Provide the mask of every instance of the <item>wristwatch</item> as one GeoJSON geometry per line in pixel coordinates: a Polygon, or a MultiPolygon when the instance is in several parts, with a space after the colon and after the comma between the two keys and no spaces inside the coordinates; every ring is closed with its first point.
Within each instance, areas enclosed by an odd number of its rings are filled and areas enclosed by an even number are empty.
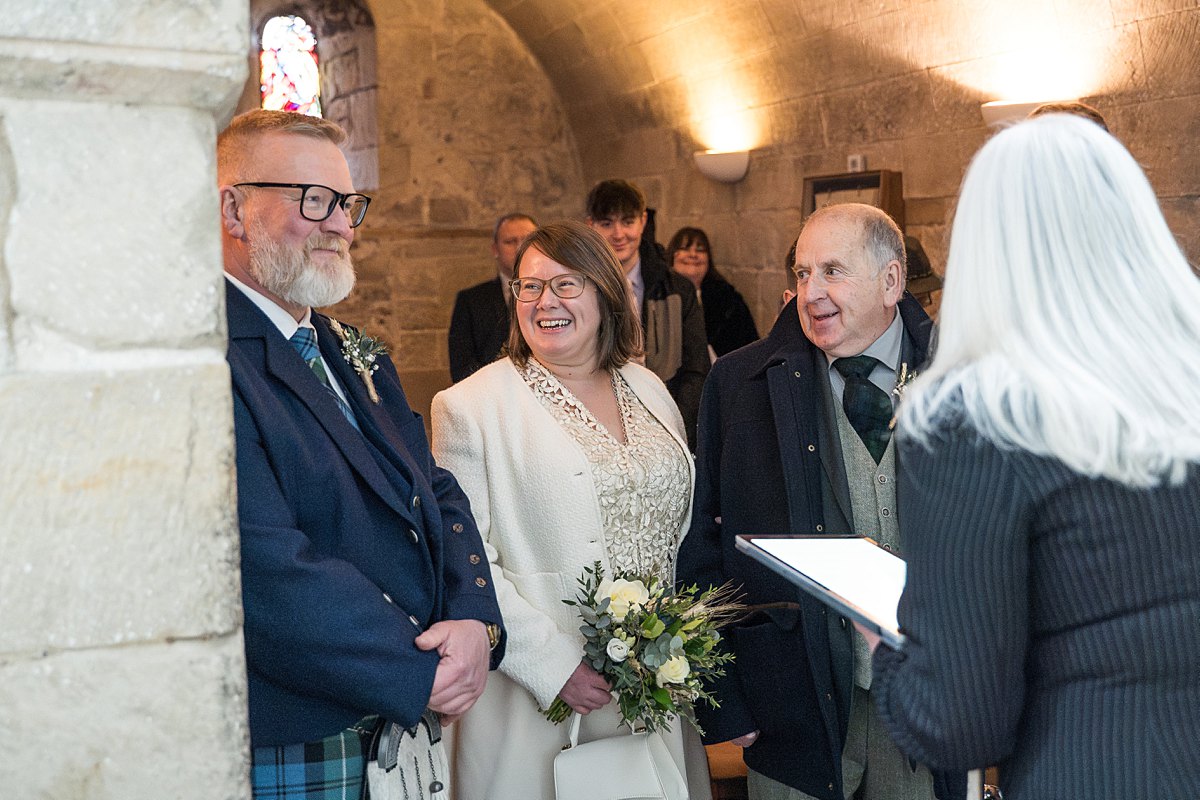
{"type": "Polygon", "coordinates": [[[499,625],[495,623],[485,623],[486,630],[489,644],[489,650],[494,650],[499,644],[501,640],[501,630],[499,625]]]}

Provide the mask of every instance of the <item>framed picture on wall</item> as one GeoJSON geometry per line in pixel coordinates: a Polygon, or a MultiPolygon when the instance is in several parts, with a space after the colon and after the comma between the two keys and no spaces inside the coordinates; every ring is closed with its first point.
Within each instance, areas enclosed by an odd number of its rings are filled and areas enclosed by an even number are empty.
{"type": "Polygon", "coordinates": [[[805,218],[818,209],[835,203],[858,202],[876,206],[889,214],[903,231],[905,227],[905,218],[902,179],[902,172],[887,170],[877,170],[824,176],[805,177],[803,188],[802,212],[805,218]]]}

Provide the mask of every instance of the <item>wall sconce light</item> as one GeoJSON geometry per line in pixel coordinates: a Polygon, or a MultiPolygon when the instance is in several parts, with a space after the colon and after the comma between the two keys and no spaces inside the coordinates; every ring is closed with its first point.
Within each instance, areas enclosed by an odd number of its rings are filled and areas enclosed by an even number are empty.
{"type": "Polygon", "coordinates": [[[748,170],[749,158],[749,151],[735,151],[721,152],[708,150],[694,152],[694,159],[698,170],[705,176],[713,180],[724,183],[735,183],[743,179],[748,170]]]}
{"type": "Polygon", "coordinates": [[[1025,119],[1031,111],[1047,102],[1068,102],[1070,101],[1047,100],[1038,100],[1034,101],[994,101],[983,103],[981,107],[981,114],[986,125],[991,128],[996,128],[1025,119]]]}

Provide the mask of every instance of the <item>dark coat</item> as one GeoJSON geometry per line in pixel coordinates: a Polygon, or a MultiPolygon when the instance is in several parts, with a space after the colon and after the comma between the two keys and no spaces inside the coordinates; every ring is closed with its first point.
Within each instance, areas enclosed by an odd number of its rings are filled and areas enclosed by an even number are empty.
{"type": "Polygon", "coordinates": [[[955,769],[998,763],[1005,797],[1027,800],[1086,798],[1180,800],[1196,797],[1200,778],[1200,491],[1200,464],[1181,485],[1138,489],[1076,472],[1060,461],[984,441],[971,423],[952,411],[941,416],[930,449],[901,438],[900,525],[909,567],[898,616],[908,638],[901,650],[879,647],[871,693],[881,716],[901,750],[928,763],[955,769]]]}
{"type": "MultiPolygon", "coordinates": [[[[761,737],[743,753],[749,768],[823,800],[842,798],[841,756],[850,704],[852,655],[849,624],[841,619],[842,637],[831,637],[826,607],[771,571],[735,550],[735,535],[850,533],[849,490],[836,433],[822,422],[828,389],[826,356],[803,336],[794,300],[784,308],[770,333],[763,339],[717,361],[706,384],[700,412],[696,492],[692,526],[680,549],[677,571],[679,581],[707,586],[731,582],[742,587],[747,604],[785,604],[789,607],[764,610],[729,633],[736,660],[713,688],[722,707],[699,711],[706,743],[722,742],[759,729],[761,737]]],[[[912,296],[905,295],[899,307],[906,333],[905,358],[915,364],[925,360],[932,324],[912,296]]]]}
{"type": "Polygon", "coordinates": [[[718,357],[729,353],[758,339],[758,332],[749,308],[736,288],[711,268],[702,279],[700,288],[705,324],[707,341],[718,357]]]}
{"type": "Polygon", "coordinates": [[[342,416],[333,398],[271,321],[235,287],[227,284],[228,360],[232,374],[245,640],[249,685],[249,720],[252,746],[269,746],[312,741],[335,733],[374,713],[408,727],[416,723],[430,696],[438,655],[416,649],[413,639],[431,623],[449,618],[501,622],[486,559],[470,559],[484,550],[466,498],[451,474],[433,464],[421,418],[409,408],[390,358],[381,357],[374,378],[381,403],[369,400],[363,381],[343,359],[338,339],[322,315],[312,314],[324,360],[340,382],[362,430],[361,434],[342,416]]]}
{"type": "Polygon", "coordinates": [[[452,382],[458,382],[496,359],[509,334],[509,309],[504,296],[508,289],[498,277],[460,291],[456,296],[448,334],[449,360],[452,382]]]}
{"type": "Polygon", "coordinates": [[[685,278],[669,270],[661,255],[643,242],[640,249],[642,278],[644,290],[641,318],[645,335],[646,365],[664,381],[683,418],[689,446],[694,450],[696,443],[696,425],[701,395],[711,363],[708,353],[703,309],[696,298],[694,286],[685,278]]]}

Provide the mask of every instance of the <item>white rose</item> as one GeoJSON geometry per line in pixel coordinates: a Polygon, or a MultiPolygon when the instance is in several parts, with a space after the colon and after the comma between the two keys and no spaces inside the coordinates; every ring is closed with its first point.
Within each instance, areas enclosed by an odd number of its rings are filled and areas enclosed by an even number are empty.
{"type": "Polygon", "coordinates": [[[629,647],[625,642],[618,638],[611,638],[607,644],[606,649],[607,654],[614,662],[619,663],[624,661],[627,657],[629,653],[629,647]]]}
{"type": "Polygon", "coordinates": [[[631,608],[643,606],[649,599],[649,592],[646,586],[639,580],[630,581],[623,579],[612,581],[605,580],[598,586],[597,593],[599,597],[608,597],[610,601],[609,610],[616,621],[623,621],[631,608]]]}
{"type": "Polygon", "coordinates": [[[679,684],[684,682],[690,672],[690,666],[685,656],[675,656],[668,659],[656,672],[656,682],[659,687],[663,687],[669,683],[679,684]]]}

